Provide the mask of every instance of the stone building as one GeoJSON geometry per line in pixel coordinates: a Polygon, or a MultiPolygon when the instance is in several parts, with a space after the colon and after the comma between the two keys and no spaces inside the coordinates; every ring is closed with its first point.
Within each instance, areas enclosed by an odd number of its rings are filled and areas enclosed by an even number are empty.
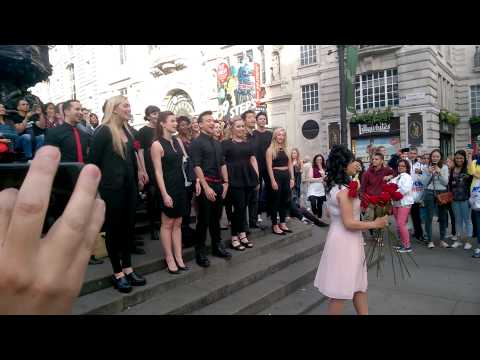
{"type": "MultiPolygon", "coordinates": [[[[392,119],[386,123],[371,127],[366,125],[350,124],[349,129],[350,145],[359,157],[367,158],[367,148],[384,144],[391,154],[399,147],[416,145],[423,153],[439,147],[448,155],[472,142],[469,118],[480,111],[479,100],[480,79],[479,64],[474,64],[474,56],[480,57],[479,50],[475,46],[455,45],[359,45],[355,95],[357,113],[390,108],[393,113],[392,119]],[[441,109],[459,115],[459,123],[455,126],[439,120],[441,109]]],[[[339,81],[336,45],[285,45],[270,47],[272,70],[280,63],[279,70],[268,79],[266,102],[269,115],[273,125],[286,127],[290,144],[299,148],[302,153],[311,156],[318,152],[325,153],[340,139],[339,81]]],[[[353,114],[347,114],[350,120],[353,114]]],[[[474,137],[480,133],[480,127],[474,137]]]]}

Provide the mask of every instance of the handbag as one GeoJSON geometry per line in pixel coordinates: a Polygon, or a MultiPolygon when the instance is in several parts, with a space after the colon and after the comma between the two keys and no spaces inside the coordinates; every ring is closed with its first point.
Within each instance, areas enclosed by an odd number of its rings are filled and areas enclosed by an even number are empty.
{"type": "Polygon", "coordinates": [[[432,175],[431,181],[433,181],[434,190],[434,194],[436,201],[439,206],[441,206],[449,204],[453,201],[453,193],[448,191],[447,192],[443,192],[439,194],[437,192],[435,189],[435,186],[434,175],[432,175]]]}
{"type": "Polygon", "coordinates": [[[186,151],[183,142],[180,138],[176,138],[182,150],[183,154],[183,170],[185,181],[185,187],[188,187],[192,185],[196,180],[195,172],[194,172],[192,159],[191,158],[186,151]]]}

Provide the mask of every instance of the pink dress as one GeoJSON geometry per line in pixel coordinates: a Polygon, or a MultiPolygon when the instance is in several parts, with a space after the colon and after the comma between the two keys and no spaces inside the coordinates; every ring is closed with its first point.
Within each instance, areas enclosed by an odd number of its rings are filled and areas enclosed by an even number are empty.
{"type": "MultiPolygon", "coordinates": [[[[336,184],[331,190],[327,198],[327,207],[329,211],[331,220],[328,234],[314,283],[314,285],[321,293],[330,298],[339,299],[352,299],[355,292],[366,292],[368,283],[367,278],[367,269],[364,263],[365,258],[364,243],[361,231],[350,231],[345,228],[342,221],[337,196],[340,190],[349,191],[344,185],[341,190],[336,184]]],[[[354,217],[360,219],[360,199],[354,200],[354,217]]]]}

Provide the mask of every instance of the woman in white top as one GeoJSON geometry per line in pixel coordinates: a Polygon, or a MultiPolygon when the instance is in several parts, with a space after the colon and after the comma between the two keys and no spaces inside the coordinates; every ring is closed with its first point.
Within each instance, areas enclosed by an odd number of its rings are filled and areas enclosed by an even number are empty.
{"type": "Polygon", "coordinates": [[[309,172],[308,179],[309,185],[308,190],[307,197],[311,204],[312,213],[313,213],[320,219],[322,218],[323,210],[322,212],[323,203],[326,199],[325,194],[324,180],[325,176],[325,160],[321,154],[317,154],[314,158],[312,162],[312,166],[309,172]]]}
{"type": "Polygon", "coordinates": [[[401,238],[402,246],[397,248],[397,251],[403,253],[412,252],[410,241],[410,237],[407,226],[408,218],[411,208],[414,202],[413,193],[413,180],[410,174],[410,163],[406,160],[400,160],[398,163],[398,176],[391,180],[391,182],[397,184],[398,190],[403,196],[401,200],[393,202],[393,214],[395,218],[398,232],[401,238]]]}

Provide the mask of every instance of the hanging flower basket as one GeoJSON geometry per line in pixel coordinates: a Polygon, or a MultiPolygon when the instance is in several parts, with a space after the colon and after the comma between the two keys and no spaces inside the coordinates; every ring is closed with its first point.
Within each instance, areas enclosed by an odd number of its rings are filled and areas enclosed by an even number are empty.
{"type": "Polygon", "coordinates": [[[439,116],[439,120],[443,122],[447,123],[454,126],[458,125],[460,121],[460,117],[459,114],[450,112],[447,110],[444,109],[440,111],[439,116]]]}
{"type": "Polygon", "coordinates": [[[356,111],[350,120],[350,123],[355,124],[374,124],[385,123],[390,121],[394,115],[390,108],[387,108],[383,110],[378,110],[368,111],[368,110],[362,113],[356,113],[356,111]]]}

